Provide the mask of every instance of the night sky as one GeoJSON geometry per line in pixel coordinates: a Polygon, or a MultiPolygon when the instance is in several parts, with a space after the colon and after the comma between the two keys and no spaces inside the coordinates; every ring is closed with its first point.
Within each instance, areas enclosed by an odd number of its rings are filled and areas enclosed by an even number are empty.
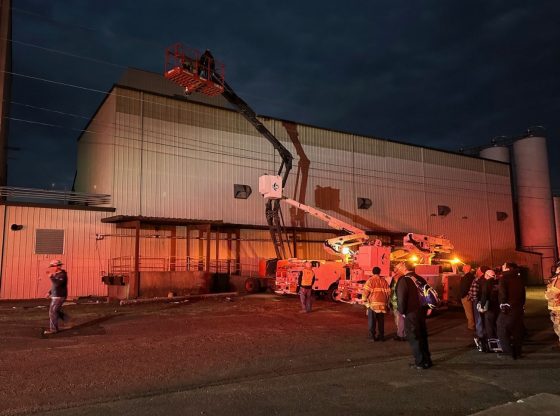
{"type": "Polygon", "coordinates": [[[8,185],[70,190],[76,169],[76,140],[108,91],[128,67],[162,73],[165,48],[178,41],[201,50],[208,48],[226,67],[226,80],[259,114],[327,128],[448,150],[487,144],[496,136],[519,137],[531,126],[544,126],[547,132],[553,191],[560,195],[560,143],[560,1],[492,0],[358,1],[283,1],[253,0],[249,1],[35,0],[13,0],[13,83],[9,143],[10,148],[8,164],[8,185]]]}

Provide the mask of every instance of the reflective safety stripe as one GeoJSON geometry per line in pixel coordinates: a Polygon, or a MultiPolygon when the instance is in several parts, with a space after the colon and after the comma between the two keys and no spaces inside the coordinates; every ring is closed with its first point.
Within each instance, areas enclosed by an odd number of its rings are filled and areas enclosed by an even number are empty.
{"type": "Polygon", "coordinates": [[[301,282],[301,286],[311,286],[312,284],[313,279],[314,275],[313,271],[309,269],[304,269],[303,272],[301,282]]]}

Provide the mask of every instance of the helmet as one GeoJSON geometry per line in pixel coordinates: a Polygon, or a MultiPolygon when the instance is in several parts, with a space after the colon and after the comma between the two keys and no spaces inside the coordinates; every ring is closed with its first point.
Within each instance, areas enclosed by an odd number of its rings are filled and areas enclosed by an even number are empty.
{"type": "Polygon", "coordinates": [[[49,263],[49,267],[53,267],[62,266],[63,264],[61,260],[53,260],[49,263]]]}
{"type": "Polygon", "coordinates": [[[490,269],[485,272],[484,277],[487,279],[494,278],[496,277],[496,273],[491,269],[490,269]]]}

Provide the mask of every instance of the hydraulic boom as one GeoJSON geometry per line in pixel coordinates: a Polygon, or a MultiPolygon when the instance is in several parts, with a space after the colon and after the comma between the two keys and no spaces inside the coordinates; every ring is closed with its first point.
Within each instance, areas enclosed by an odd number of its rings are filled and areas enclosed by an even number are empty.
{"type": "MultiPolygon", "coordinates": [[[[254,126],[256,130],[270,142],[279,155],[282,161],[277,173],[282,179],[282,187],[286,184],[292,166],[293,156],[290,152],[259,120],[257,115],[247,103],[237,95],[231,86],[225,81],[223,65],[217,63],[214,58],[208,50],[201,55],[194,49],[188,50],[180,44],[176,44],[166,49],[166,66],[164,74],[166,78],[172,80],[185,88],[185,93],[188,95],[195,91],[212,96],[222,94],[227,101],[232,104],[243,117],[254,126]]],[[[266,217],[276,254],[279,259],[287,258],[285,246],[285,240],[282,229],[283,225],[279,200],[266,200],[266,217]]]]}

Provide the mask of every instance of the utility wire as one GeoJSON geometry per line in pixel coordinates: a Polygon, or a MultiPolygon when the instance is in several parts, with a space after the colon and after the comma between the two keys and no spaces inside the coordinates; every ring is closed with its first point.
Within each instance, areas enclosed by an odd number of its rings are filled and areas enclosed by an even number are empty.
{"type": "MultiPolygon", "coordinates": [[[[145,149],[142,151],[154,154],[159,154],[176,157],[222,164],[239,167],[248,168],[262,172],[262,167],[249,167],[245,164],[227,162],[221,159],[219,160],[207,159],[188,155],[184,155],[151,149],[145,149]]],[[[203,149],[194,149],[186,147],[181,147],[182,150],[186,150],[195,151],[213,154],[220,156],[229,156],[269,164],[274,162],[271,160],[267,160],[259,159],[247,156],[228,154],[221,152],[214,152],[203,149]]],[[[332,179],[332,174],[340,172],[318,168],[314,168],[320,175],[314,174],[309,175],[310,178],[320,179],[328,181],[332,179]],[[320,176],[321,172],[329,174],[327,176],[320,176]]],[[[423,185],[423,181],[408,181],[383,177],[373,177],[375,179],[410,185],[413,189],[423,185]]],[[[11,120],[44,126],[65,129],[69,128],[64,126],[41,122],[14,118],[9,117],[11,120]]],[[[142,150],[138,147],[122,144],[93,141],[89,141],[88,144],[95,144],[126,148],[133,150],[142,150]]],[[[392,186],[385,184],[362,182],[363,185],[379,188],[393,189],[402,191],[403,187],[392,186]]],[[[434,194],[448,195],[448,192],[440,191],[436,188],[429,188],[422,191],[434,194]]],[[[475,191],[473,189],[463,188],[452,186],[447,186],[444,190],[471,191],[475,191]]],[[[115,138],[130,141],[142,142],[142,139],[115,136],[115,138]]],[[[371,179],[372,175],[356,173],[354,177],[371,179]]],[[[488,195],[498,195],[510,197],[510,193],[493,192],[488,195]]],[[[345,176],[337,178],[337,180],[350,184],[354,181],[345,179],[345,176]]],[[[73,129],[73,130],[91,133],[98,133],[90,130],[73,129]]],[[[548,198],[530,197],[528,198],[546,200],[548,198]]],[[[479,198],[473,195],[472,199],[485,200],[485,198],[479,198]]],[[[151,142],[151,144],[162,145],[161,143],[151,142]]],[[[497,184],[486,184],[493,186],[499,185],[497,184]]],[[[163,146],[168,147],[164,143],[163,146]]],[[[170,146],[176,148],[178,146],[170,146]]]]}
{"type": "MultiPolygon", "coordinates": [[[[270,152],[260,152],[252,149],[230,146],[223,144],[214,143],[188,137],[168,134],[161,132],[130,126],[124,126],[120,124],[112,123],[101,123],[104,125],[110,127],[129,129],[138,133],[149,133],[151,138],[169,138],[175,140],[189,140],[209,145],[227,148],[255,154],[270,155],[270,152]]],[[[87,119],[87,117],[70,113],[26,104],[17,102],[13,102],[14,104],[27,107],[69,116],[79,118],[87,119]]],[[[377,173],[382,175],[391,174],[409,177],[411,173],[389,172],[372,168],[364,168],[354,167],[354,169],[365,171],[370,177],[372,172],[377,173]]],[[[347,166],[328,162],[316,161],[315,164],[330,166],[338,169],[337,171],[325,169],[322,170],[334,173],[340,173],[340,169],[352,169],[347,166]]],[[[147,142],[154,144],[186,149],[191,150],[207,150],[204,148],[199,149],[179,146],[178,145],[158,142],[147,142]]],[[[456,181],[466,183],[470,183],[480,185],[488,185],[488,183],[479,181],[461,179],[456,181]]],[[[95,133],[97,132],[85,129],[68,128],[75,131],[95,133]]],[[[427,179],[441,180],[441,177],[422,176],[427,179]]],[[[509,184],[491,184],[493,185],[509,187],[509,184]]],[[[63,126],[57,125],[51,127],[64,128],[63,126]]],[[[233,156],[230,154],[222,153],[220,154],[233,156]]],[[[412,182],[419,185],[422,182],[412,182]]],[[[461,188],[464,190],[471,190],[468,188],[461,188]]],[[[379,177],[379,179],[388,179],[383,177],[379,177]]],[[[141,140],[132,138],[129,140],[141,140]]],[[[175,111],[177,107],[172,107],[175,111]]],[[[193,113],[198,113],[194,110],[193,113]]],[[[152,103],[156,105],[159,103],[152,103]]],[[[18,121],[25,121],[21,119],[18,121]]],[[[37,122],[34,124],[41,124],[37,122]]]]}

